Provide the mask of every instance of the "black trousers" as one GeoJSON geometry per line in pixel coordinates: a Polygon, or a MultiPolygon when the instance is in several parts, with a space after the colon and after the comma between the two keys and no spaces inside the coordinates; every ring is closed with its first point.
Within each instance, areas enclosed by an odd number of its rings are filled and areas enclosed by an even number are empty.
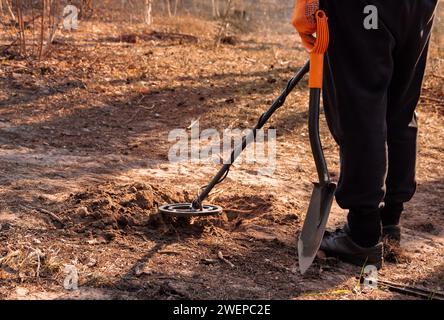
{"type": "Polygon", "coordinates": [[[403,203],[411,200],[416,188],[415,175],[417,136],[417,125],[415,110],[419,99],[426,64],[429,41],[437,0],[321,0],[321,8],[326,11],[329,21],[331,41],[326,58],[324,94],[323,98],[325,111],[330,129],[340,147],[341,171],[336,199],[341,208],[364,212],[375,211],[385,203],[403,203]],[[364,8],[369,5],[374,5],[378,10],[378,28],[367,30],[364,26],[364,20],[369,15],[364,13],[364,8]]]}

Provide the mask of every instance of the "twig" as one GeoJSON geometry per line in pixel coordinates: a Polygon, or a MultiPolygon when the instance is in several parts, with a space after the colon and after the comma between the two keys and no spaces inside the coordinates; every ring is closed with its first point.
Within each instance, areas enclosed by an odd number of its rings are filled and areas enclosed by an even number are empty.
{"type": "Polygon", "coordinates": [[[214,200],[214,199],[216,196],[225,192],[225,189],[219,189],[221,190],[217,190],[213,192],[212,193],[209,197],[210,202],[211,201],[214,200]]]}
{"type": "Polygon", "coordinates": [[[26,208],[37,211],[50,216],[54,222],[56,222],[60,225],[56,225],[56,227],[63,228],[65,225],[60,217],[59,217],[54,213],[42,208],[38,208],[29,206],[21,205],[24,206],[26,208]]]}
{"type": "Polygon", "coordinates": [[[40,254],[38,251],[37,255],[38,263],[36,271],[36,275],[38,279],[40,275],[41,262],[40,255],[40,254]]]}
{"type": "Polygon", "coordinates": [[[125,122],[125,125],[127,125],[133,121],[139,114],[140,110],[137,110],[134,114],[129,120],[125,122]]]}
{"type": "Polygon", "coordinates": [[[170,255],[168,254],[175,255],[180,255],[180,252],[175,251],[171,250],[164,250],[156,252],[159,254],[163,254],[170,255]]]}
{"type": "Polygon", "coordinates": [[[139,105],[138,107],[146,110],[150,110],[148,111],[155,109],[156,106],[154,105],[150,107],[147,107],[139,105]]]}
{"type": "Polygon", "coordinates": [[[432,75],[432,76],[437,78],[444,79],[444,76],[443,75],[433,74],[432,75]]]}
{"type": "Polygon", "coordinates": [[[218,260],[214,259],[201,259],[201,261],[204,265],[205,264],[209,265],[214,264],[218,262],[218,260]]]}
{"type": "Polygon", "coordinates": [[[137,104],[140,104],[146,97],[147,96],[143,95],[142,96],[137,102],[137,104]]]}
{"type": "MultiPolygon", "coordinates": [[[[33,250],[32,251],[28,256],[27,258],[31,258],[35,255],[37,258],[36,276],[38,279],[40,276],[41,262],[41,258],[43,254],[42,253],[40,250],[41,249],[35,249],[30,247],[29,249],[33,250]]],[[[26,259],[21,263],[23,264],[26,260],[26,259]]]]}
{"type": "Polygon", "coordinates": [[[252,213],[252,210],[246,210],[236,209],[226,208],[225,211],[233,212],[244,213],[252,213]]]}
{"type": "Polygon", "coordinates": [[[200,120],[200,117],[194,121],[190,124],[191,125],[187,127],[187,130],[191,130],[200,120]]]}
{"type": "Polygon", "coordinates": [[[63,224],[63,223],[60,217],[59,217],[55,214],[47,210],[40,208],[35,208],[39,211],[50,216],[52,218],[61,224],[63,224]]]}
{"type": "Polygon", "coordinates": [[[382,280],[378,280],[378,284],[383,288],[387,288],[391,291],[403,294],[417,297],[430,300],[444,300],[444,295],[435,291],[404,285],[382,280]]]}
{"type": "Polygon", "coordinates": [[[227,264],[232,268],[236,267],[235,266],[235,265],[224,257],[221,251],[219,251],[218,254],[217,253],[219,259],[227,264]]]}
{"type": "Polygon", "coordinates": [[[444,103],[444,100],[432,97],[426,96],[421,96],[421,99],[427,100],[440,103],[440,104],[444,103]]]}
{"type": "Polygon", "coordinates": [[[9,13],[13,21],[16,22],[17,20],[17,19],[14,14],[10,3],[9,1],[6,1],[6,5],[9,13]]]}

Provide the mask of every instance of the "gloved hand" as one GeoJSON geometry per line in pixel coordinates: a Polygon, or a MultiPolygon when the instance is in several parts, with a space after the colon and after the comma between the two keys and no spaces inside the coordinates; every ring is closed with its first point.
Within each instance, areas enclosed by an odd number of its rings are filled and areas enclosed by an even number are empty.
{"type": "Polygon", "coordinates": [[[292,20],[292,23],[298,32],[301,38],[303,45],[309,50],[313,48],[316,38],[313,36],[316,31],[317,27],[315,14],[319,9],[319,0],[296,0],[296,2],[292,20]]]}

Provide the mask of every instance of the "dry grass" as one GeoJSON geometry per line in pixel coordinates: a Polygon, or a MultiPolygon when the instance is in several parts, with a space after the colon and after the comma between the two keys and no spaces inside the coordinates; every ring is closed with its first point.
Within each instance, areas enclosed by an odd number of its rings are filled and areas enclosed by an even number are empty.
{"type": "Polygon", "coordinates": [[[18,279],[20,282],[36,280],[42,278],[57,279],[60,273],[63,269],[63,261],[57,257],[58,252],[51,249],[47,249],[43,251],[41,249],[28,247],[14,250],[10,250],[0,258],[0,271],[2,271],[2,276],[0,279],[18,279]]]}
{"type": "Polygon", "coordinates": [[[204,21],[195,17],[189,16],[182,16],[178,17],[172,17],[174,18],[163,17],[155,20],[155,26],[154,26],[156,30],[164,30],[170,32],[186,34],[200,37],[201,38],[212,38],[216,33],[216,26],[214,22],[204,21]]]}

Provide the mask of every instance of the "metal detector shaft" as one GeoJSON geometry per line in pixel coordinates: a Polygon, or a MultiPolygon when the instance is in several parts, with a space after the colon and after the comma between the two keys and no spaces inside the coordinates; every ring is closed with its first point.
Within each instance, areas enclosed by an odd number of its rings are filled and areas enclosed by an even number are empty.
{"type": "Polygon", "coordinates": [[[192,207],[195,209],[200,209],[203,201],[207,198],[210,193],[215,186],[223,181],[227,175],[233,163],[246,147],[256,138],[257,130],[261,129],[275,112],[278,109],[284,104],[287,97],[301,80],[309,71],[310,65],[309,60],[288,83],[286,87],[268,110],[259,118],[258,122],[248,136],[243,136],[242,143],[235,147],[228,162],[227,161],[211,181],[192,203],[192,207]]]}

